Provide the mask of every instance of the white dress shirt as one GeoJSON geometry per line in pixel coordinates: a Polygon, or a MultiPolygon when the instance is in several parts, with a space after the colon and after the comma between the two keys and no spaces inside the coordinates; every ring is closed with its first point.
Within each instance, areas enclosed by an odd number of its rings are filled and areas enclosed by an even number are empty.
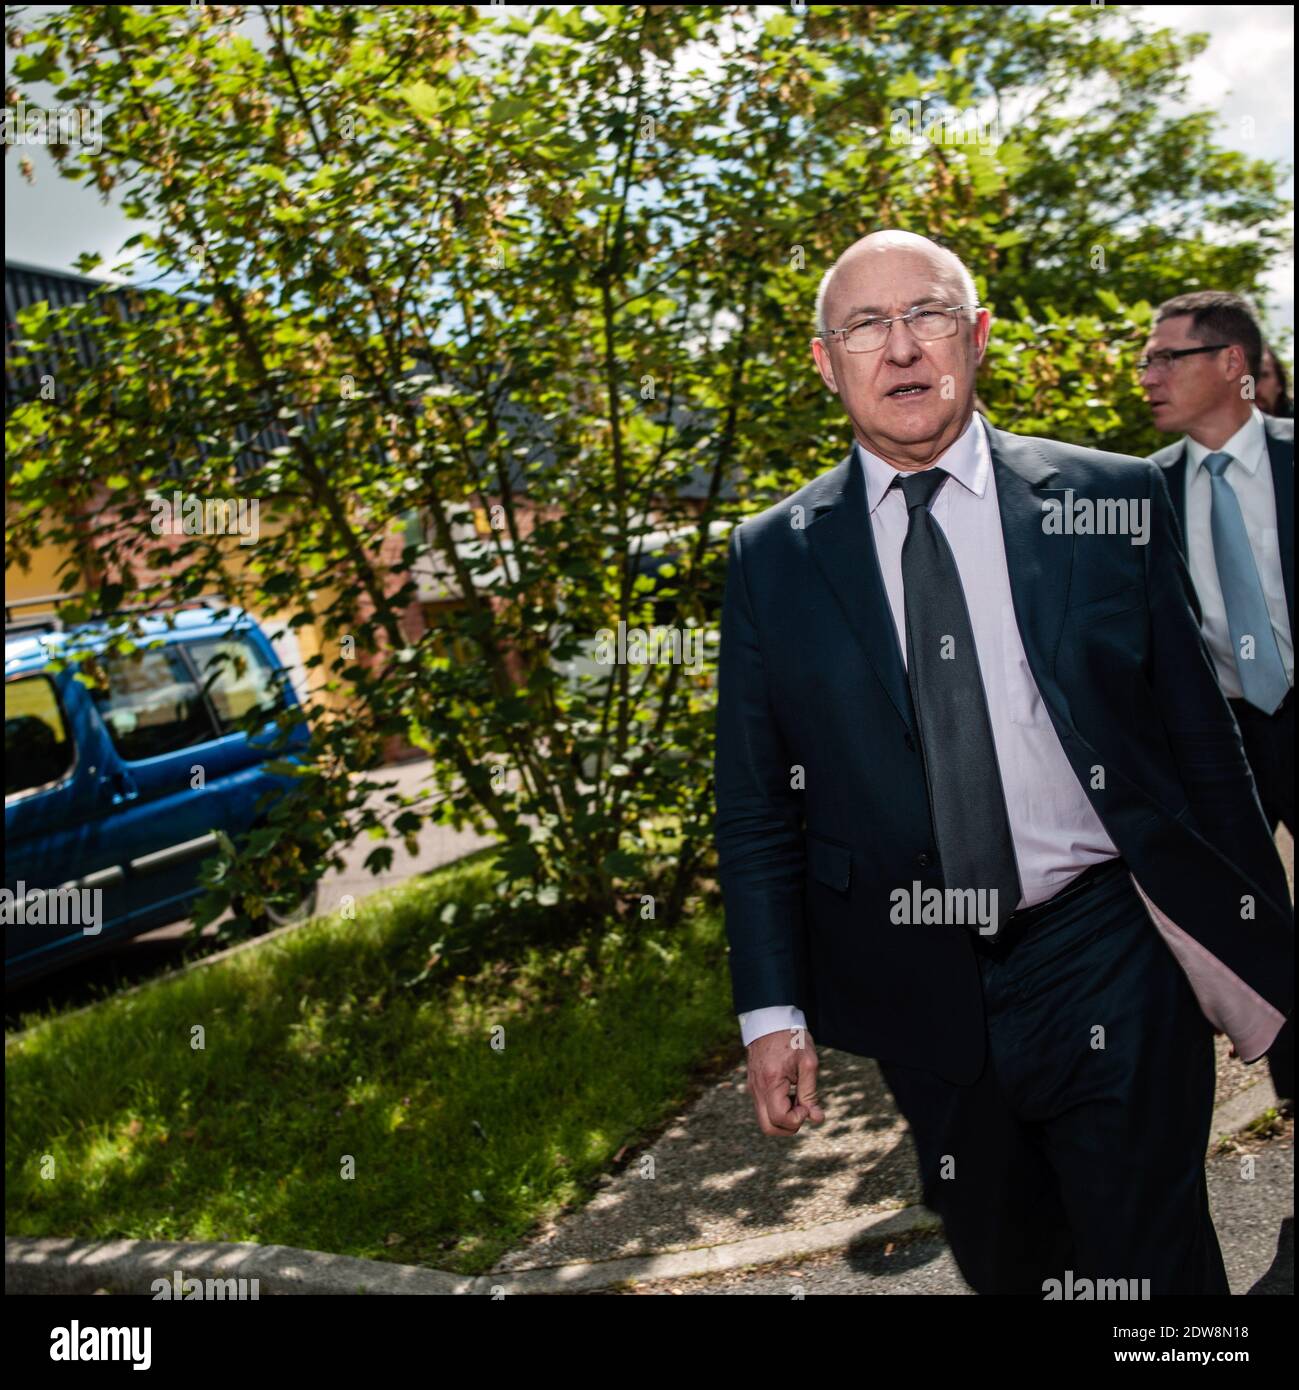
{"type": "MultiPolygon", "coordinates": [[[[937,491],[930,511],[951,547],[966,598],[1004,791],[1022,892],[1018,907],[1033,906],[1050,898],[1091,865],[1119,854],[1091,805],[1065,753],[1043,703],[1026,657],[1015,618],[988,438],[980,417],[975,413],[965,431],[936,462],[953,476],[937,491]]],[[[890,488],[900,471],[855,443],[854,466],[864,467],[873,536],[904,667],[907,657],[901,553],[910,518],[902,490],[890,488]]],[[[800,1008],[778,1004],[738,1015],[744,1045],[767,1033],[806,1025],[800,1008]]]]}
{"type": "Polygon", "coordinates": [[[1225,696],[1238,699],[1243,696],[1230,629],[1215,558],[1211,527],[1211,476],[1202,461],[1211,453],[1225,452],[1234,458],[1223,474],[1237,496],[1272,627],[1290,686],[1294,684],[1294,658],[1280,552],[1274,486],[1262,413],[1254,406],[1246,423],[1218,451],[1214,451],[1187,435],[1185,491],[1188,567],[1202,607],[1202,630],[1225,696]]]}

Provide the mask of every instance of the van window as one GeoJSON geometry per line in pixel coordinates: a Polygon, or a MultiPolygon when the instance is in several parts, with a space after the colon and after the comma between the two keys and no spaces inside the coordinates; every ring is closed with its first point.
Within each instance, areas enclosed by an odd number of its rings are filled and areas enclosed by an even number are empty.
{"type": "Polygon", "coordinates": [[[30,676],[7,681],[5,687],[5,797],[60,781],[72,769],[74,748],[52,682],[46,676],[30,676]]]}
{"type": "Polygon", "coordinates": [[[283,706],[276,670],[269,661],[251,642],[237,636],[196,641],[186,644],[199,675],[200,687],[205,688],[224,734],[237,730],[245,716],[255,711],[262,721],[272,718],[283,706]]]}
{"type": "Polygon", "coordinates": [[[211,740],[217,736],[199,691],[180,652],[171,646],[134,653],[129,657],[108,659],[103,663],[108,687],[100,686],[91,692],[119,755],[127,761],[141,760],[211,740]]]}

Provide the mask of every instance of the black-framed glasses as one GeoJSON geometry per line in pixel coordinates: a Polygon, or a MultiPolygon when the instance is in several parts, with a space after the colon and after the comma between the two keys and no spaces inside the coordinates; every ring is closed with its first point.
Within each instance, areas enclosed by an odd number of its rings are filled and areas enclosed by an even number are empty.
{"type": "Polygon", "coordinates": [[[1138,359],[1136,366],[1138,373],[1144,373],[1153,367],[1162,372],[1167,370],[1176,359],[1201,353],[1221,350],[1234,345],[1228,344],[1218,345],[1207,345],[1175,350],[1160,350],[1138,359]]]}
{"type": "Polygon", "coordinates": [[[845,346],[849,352],[865,352],[877,350],[884,346],[894,323],[905,322],[916,338],[922,341],[932,341],[951,336],[957,329],[957,315],[972,307],[964,304],[952,306],[918,306],[901,315],[890,318],[867,318],[847,327],[830,330],[814,335],[826,339],[841,335],[845,346]]]}

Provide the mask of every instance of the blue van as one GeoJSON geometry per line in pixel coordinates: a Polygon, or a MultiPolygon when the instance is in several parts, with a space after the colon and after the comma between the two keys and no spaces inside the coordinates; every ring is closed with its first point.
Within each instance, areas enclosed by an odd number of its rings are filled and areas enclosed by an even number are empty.
{"type": "MultiPolygon", "coordinates": [[[[269,748],[278,716],[298,703],[286,670],[261,627],[240,608],[199,606],[141,620],[140,648],[130,656],[98,659],[104,683],[91,687],[76,678],[73,665],[51,671],[50,660],[63,646],[93,653],[106,646],[112,627],[101,623],[65,631],[52,619],[43,630],[5,625],[5,986],[25,982],[139,933],[188,917],[200,892],[199,868],[216,846],[217,830],[235,838],[254,828],[266,810],[257,804],[267,792],[283,792],[291,780],[262,770],[268,758],[293,759],[310,740],[305,722],[290,731],[288,747],[276,753],[269,748]],[[245,719],[261,720],[257,734],[243,733],[245,719]]],[[[314,908],[314,892],[290,914],[269,914],[275,923],[304,919],[314,908]]]]}

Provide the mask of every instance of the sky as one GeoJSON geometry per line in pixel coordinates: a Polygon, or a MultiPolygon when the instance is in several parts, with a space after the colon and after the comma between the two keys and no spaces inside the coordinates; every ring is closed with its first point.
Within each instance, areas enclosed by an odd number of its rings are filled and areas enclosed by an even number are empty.
{"type": "MultiPolygon", "coordinates": [[[[1190,103],[1218,109],[1222,123],[1220,143],[1256,156],[1283,161],[1288,170],[1293,169],[1293,9],[1288,6],[1155,6],[1131,7],[1152,21],[1182,32],[1206,31],[1211,37],[1207,50],[1190,66],[1190,103]]],[[[28,147],[21,152],[31,156],[36,172],[35,185],[27,185],[18,172],[18,151],[8,150],[5,162],[5,259],[49,269],[70,270],[82,251],[98,252],[112,265],[122,241],[139,227],[125,220],[115,200],[105,204],[96,190],[59,177],[42,147],[28,147]]],[[[1294,312],[1293,263],[1277,264],[1267,277],[1264,306],[1283,351],[1292,351],[1294,312]]],[[[32,16],[55,7],[24,6],[32,16]]],[[[1293,197],[1293,176],[1284,185],[1285,196],[1293,197]]]]}

